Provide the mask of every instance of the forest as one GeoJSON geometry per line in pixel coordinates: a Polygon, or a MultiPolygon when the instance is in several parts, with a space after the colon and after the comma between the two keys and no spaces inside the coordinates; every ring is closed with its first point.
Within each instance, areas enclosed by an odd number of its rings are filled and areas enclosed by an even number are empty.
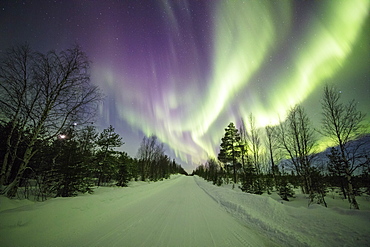
{"type": "Polygon", "coordinates": [[[22,198],[33,198],[37,200],[45,200],[51,197],[65,197],[74,196],[80,193],[93,192],[93,186],[111,185],[126,186],[129,180],[156,181],[167,178],[172,174],[180,173],[186,174],[185,170],[171,158],[166,155],[163,145],[158,140],[156,136],[144,137],[135,158],[131,157],[124,151],[116,151],[124,144],[122,138],[115,131],[114,127],[110,126],[99,133],[94,123],[99,104],[105,99],[98,87],[93,85],[90,81],[89,69],[90,63],[85,53],[77,46],[60,52],[50,51],[45,54],[33,51],[29,45],[25,44],[8,49],[1,58],[0,79],[0,192],[10,198],[18,196],[22,198]]]}

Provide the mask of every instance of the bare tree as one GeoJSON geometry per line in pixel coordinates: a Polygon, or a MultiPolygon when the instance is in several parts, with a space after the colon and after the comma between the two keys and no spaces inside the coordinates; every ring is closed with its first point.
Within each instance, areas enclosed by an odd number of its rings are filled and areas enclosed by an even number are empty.
{"type": "Polygon", "coordinates": [[[159,144],[157,141],[157,136],[153,135],[148,138],[144,137],[142,141],[137,154],[137,158],[139,159],[141,176],[142,181],[145,181],[146,178],[149,178],[154,179],[154,173],[156,172],[155,167],[162,155],[163,157],[164,155],[164,151],[163,144],[159,144]]]}
{"type": "Polygon", "coordinates": [[[313,200],[314,192],[312,188],[311,165],[314,154],[315,139],[313,130],[311,127],[309,119],[304,110],[299,104],[289,110],[286,120],[278,126],[278,135],[280,146],[286,153],[290,159],[289,159],[298,175],[304,180],[302,186],[303,192],[310,195],[311,200],[313,200]]]}
{"type": "Polygon", "coordinates": [[[250,147],[249,148],[251,155],[252,161],[256,169],[257,175],[261,174],[261,162],[260,158],[261,152],[261,146],[260,131],[256,126],[255,119],[252,113],[251,113],[249,117],[249,133],[247,136],[249,140],[250,147]]]}
{"type": "Polygon", "coordinates": [[[21,46],[9,50],[1,61],[0,82],[0,94],[2,99],[7,99],[1,101],[1,116],[4,122],[10,122],[12,127],[7,139],[11,140],[15,129],[22,133],[25,150],[22,154],[17,153],[17,143],[7,145],[7,154],[3,162],[2,170],[0,174],[1,185],[7,185],[2,192],[11,198],[15,195],[21,178],[30,160],[37,151],[35,144],[38,139],[49,140],[56,137],[65,126],[77,121],[81,123],[90,121],[97,109],[97,104],[102,98],[98,88],[90,83],[89,72],[89,62],[85,54],[78,46],[58,53],[51,51],[45,54],[33,52],[28,46],[21,46]],[[8,171],[12,169],[9,157],[11,154],[16,155],[22,164],[17,168],[15,178],[11,181],[3,170],[8,171]]]}
{"type": "Polygon", "coordinates": [[[213,158],[208,158],[206,163],[205,166],[207,168],[208,172],[207,180],[210,181],[212,181],[214,185],[222,186],[222,177],[220,173],[222,173],[221,168],[220,162],[217,159],[213,158]]]}
{"type": "Polygon", "coordinates": [[[250,193],[262,194],[264,189],[264,184],[263,182],[261,165],[263,156],[261,156],[261,147],[260,130],[256,128],[255,120],[252,114],[250,114],[249,118],[249,122],[248,131],[243,119],[241,120],[240,133],[241,139],[240,146],[242,162],[243,173],[241,179],[242,186],[240,187],[242,191],[250,193]]]}
{"type": "Polygon", "coordinates": [[[1,112],[0,119],[3,124],[7,124],[9,127],[9,132],[7,133],[5,153],[0,174],[0,186],[2,186],[6,183],[11,171],[14,162],[16,158],[16,153],[21,139],[21,135],[17,129],[22,128],[26,123],[28,118],[26,110],[24,106],[24,101],[27,100],[27,95],[30,90],[32,81],[31,75],[32,73],[32,61],[35,54],[27,44],[23,46],[15,47],[7,51],[2,59],[0,69],[0,108],[1,112]]]}
{"type": "Polygon", "coordinates": [[[324,135],[332,139],[339,148],[340,158],[344,165],[345,174],[348,184],[348,197],[351,207],[359,210],[359,206],[356,200],[353,189],[352,178],[353,174],[358,167],[360,167],[359,157],[356,158],[355,152],[360,148],[351,146],[351,142],[366,132],[363,123],[366,115],[357,110],[357,103],[353,100],[346,104],[340,103],[340,93],[333,88],[325,85],[322,103],[322,127],[320,132],[324,135]]]}
{"type": "Polygon", "coordinates": [[[248,161],[249,163],[250,159],[248,152],[249,147],[248,140],[248,134],[249,136],[247,129],[244,119],[242,118],[241,120],[241,124],[239,128],[240,138],[240,142],[241,158],[243,171],[245,172],[245,170],[247,163],[248,161]]]}
{"type": "MultiPolygon", "coordinates": [[[[154,155],[153,159],[150,164],[150,172],[149,177],[154,181],[158,180],[160,178],[160,174],[161,166],[164,165],[165,162],[164,161],[166,156],[164,153],[164,148],[163,143],[157,143],[154,150],[154,155]]],[[[169,162],[169,158],[167,158],[168,160],[169,162]]]]}
{"type": "Polygon", "coordinates": [[[266,140],[266,144],[271,167],[270,166],[272,176],[275,177],[278,173],[278,169],[275,158],[275,150],[277,146],[277,127],[275,126],[271,126],[267,125],[266,127],[265,125],[266,140]]]}

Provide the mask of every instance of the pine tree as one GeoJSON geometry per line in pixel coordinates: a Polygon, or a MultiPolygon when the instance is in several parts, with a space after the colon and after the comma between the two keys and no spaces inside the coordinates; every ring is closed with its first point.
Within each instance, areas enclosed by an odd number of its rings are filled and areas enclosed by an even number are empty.
{"type": "Polygon", "coordinates": [[[52,161],[51,171],[48,174],[48,183],[52,184],[52,189],[51,193],[55,193],[57,197],[66,197],[75,196],[79,192],[85,193],[86,192],[92,193],[92,187],[91,170],[90,165],[87,161],[86,153],[80,152],[79,143],[71,137],[70,139],[61,138],[55,141],[55,149],[57,152],[52,161]]]}
{"type": "Polygon", "coordinates": [[[124,152],[120,152],[119,155],[118,160],[117,171],[115,177],[116,181],[117,181],[116,185],[122,187],[127,187],[128,185],[128,183],[131,177],[129,173],[129,164],[131,161],[131,159],[128,155],[128,154],[124,152]]]}
{"type": "Polygon", "coordinates": [[[326,208],[327,206],[327,202],[326,204],[325,198],[327,191],[327,185],[326,181],[320,171],[317,167],[312,167],[310,173],[311,173],[312,185],[312,189],[314,193],[312,194],[313,198],[311,198],[311,202],[315,202],[318,204],[323,204],[326,208]]]}
{"type": "Polygon", "coordinates": [[[332,177],[333,185],[337,186],[341,188],[342,196],[343,194],[344,199],[347,199],[347,194],[346,190],[347,186],[345,175],[345,165],[341,158],[339,151],[336,148],[332,147],[329,154],[327,156],[329,159],[327,166],[329,173],[332,177]]]}
{"type": "Polygon", "coordinates": [[[294,197],[295,192],[294,194],[293,186],[289,183],[288,182],[286,176],[280,176],[278,184],[278,194],[281,198],[282,199],[286,201],[289,201],[288,197],[294,197]]]}
{"type": "Polygon", "coordinates": [[[241,154],[240,147],[240,136],[238,130],[232,122],[225,129],[225,133],[224,137],[220,140],[222,141],[220,151],[218,155],[218,159],[222,162],[227,164],[226,165],[230,164],[233,169],[233,179],[234,185],[237,181],[236,174],[236,167],[237,161],[241,154]]]}
{"type": "Polygon", "coordinates": [[[286,201],[289,201],[288,197],[294,197],[294,192],[292,184],[288,182],[288,177],[284,170],[284,164],[282,167],[282,172],[277,175],[276,178],[277,193],[281,198],[282,199],[286,201]]]}
{"type": "Polygon", "coordinates": [[[243,168],[242,186],[240,188],[243,192],[255,194],[262,194],[263,192],[259,190],[260,186],[258,186],[258,182],[257,177],[256,170],[252,163],[249,159],[248,160],[243,168]]]}
{"type": "Polygon", "coordinates": [[[104,181],[110,180],[114,176],[115,168],[118,162],[115,156],[116,152],[115,153],[114,148],[119,147],[123,144],[122,139],[119,134],[115,133],[115,129],[110,125],[109,128],[105,129],[100,134],[97,141],[97,145],[99,149],[96,155],[96,163],[97,167],[96,167],[98,179],[98,187],[104,181]]]}

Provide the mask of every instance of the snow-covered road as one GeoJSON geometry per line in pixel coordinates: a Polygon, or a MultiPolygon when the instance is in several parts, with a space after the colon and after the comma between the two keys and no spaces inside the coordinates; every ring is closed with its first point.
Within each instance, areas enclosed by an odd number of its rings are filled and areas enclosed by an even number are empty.
{"type": "MultiPolygon", "coordinates": [[[[168,246],[172,247],[183,246],[199,247],[218,246],[309,246],[316,247],[339,246],[370,246],[370,210],[352,210],[339,207],[326,208],[317,204],[307,207],[305,198],[301,206],[293,207],[289,203],[280,201],[265,195],[260,196],[245,193],[237,189],[231,189],[230,185],[218,187],[196,176],[190,177],[175,175],[171,179],[154,183],[140,182],[131,182],[129,188],[107,187],[98,187],[93,195],[86,194],[71,198],[55,198],[42,202],[34,202],[26,200],[13,200],[0,196],[0,246],[38,246],[143,246],[168,246]]],[[[332,204],[343,200],[327,198],[332,204]]],[[[367,200],[362,200],[361,206],[366,207],[367,200]]]]}
{"type": "Polygon", "coordinates": [[[94,195],[85,195],[74,198],[58,198],[41,203],[32,203],[28,205],[0,212],[0,246],[175,246],[274,246],[275,244],[251,227],[245,226],[222,208],[197,185],[194,177],[178,176],[174,179],[128,188],[105,188],[104,193],[100,192],[94,195]]]}

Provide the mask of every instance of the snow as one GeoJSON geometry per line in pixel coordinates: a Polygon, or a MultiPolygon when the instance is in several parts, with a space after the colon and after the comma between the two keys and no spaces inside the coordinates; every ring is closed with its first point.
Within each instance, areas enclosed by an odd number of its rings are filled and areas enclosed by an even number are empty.
{"type": "MultiPolygon", "coordinates": [[[[359,200],[366,210],[352,210],[335,206],[338,201],[341,205],[343,200],[326,199],[328,204],[333,206],[326,208],[320,205],[312,204],[308,207],[307,200],[302,196],[291,202],[287,202],[280,200],[275,196],[263,196],[247,194],[237,189],[233,189],[226,187],[218,187],[206,182],[200,178],[195,178],[198,185],[220,205],[235,217],[240,219],[245,225],[253,225],[255,229],[272,239],[281,246],[370,246],[370,218],[369,203],[364,200],[359,200]]],[[[348,200],[345,205],[348,207],[348,200]]]]}
{"type": "MultiPolygon", "coordinates": [[[[370,210],[357,211],[334,206],[328,209],[318,205],[305,205],[305,200],[298,197],[294,201],[282,203],[273,196],[262,196],[247,194],[237,189],[232,190],[229,186],[217,187],[196,176],[192,177],[177,175],[168,180],[153,183],[141,182],[131,182],[129,188],[107,187],[96,188],[95,193],[91,195],[87,194],[72,198],[56,198],[41,202],[33,202],[26,200],[11,200],[0,196],[0,246],[370,246],[370,210]]],[[[332,201],[341,201],[339,198],[332,201]]]]}

